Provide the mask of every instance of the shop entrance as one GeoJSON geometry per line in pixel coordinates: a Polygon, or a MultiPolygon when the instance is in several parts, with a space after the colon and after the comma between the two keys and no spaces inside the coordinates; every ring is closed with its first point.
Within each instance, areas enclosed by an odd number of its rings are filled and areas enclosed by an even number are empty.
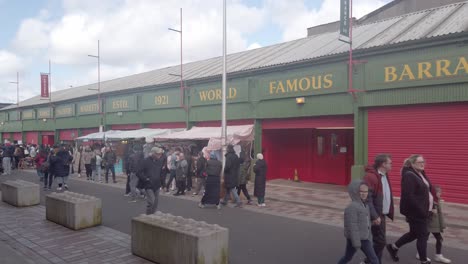
{"type": "Polygon", "coordinates": [[[351,128],[307,128],[303,129],[273,129],[263,130],[263,135],[262,139],[264,156],[268,166],[267,176],[269,180],[279,178],[293,180],[296,172],[301,181],[346,185],[350,179],[350,171],[353,164],[353,136],[354,130],[351,128]]]}
{"type": "Polygon", "coordinates": [[[55,142],[55,138],[54,135],[43,135],[42,138],[42,145],[48,145],[53,146],[55,142]]]}

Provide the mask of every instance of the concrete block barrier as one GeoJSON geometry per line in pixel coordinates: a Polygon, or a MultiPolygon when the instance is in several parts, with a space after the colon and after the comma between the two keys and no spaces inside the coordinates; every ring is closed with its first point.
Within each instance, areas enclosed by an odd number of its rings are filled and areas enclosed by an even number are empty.
{"type": "Polygon", "coordinates": [[[102,203],[101,199],[91,196],[67,191],[62,193],[52,193],[46,196],[46,219],[71,229],[78,230],[99,225],[102,223],[102,203]]]}
{"type": "Polygon", "coordinates": [[[40,203],[40,186],[37,184],[28,181],[18,180],[13,181],[9,180],[11,181],[6,181],[1,184],[1,191],[2,201],[17,207],[24,207],[29,206],[36,205],[40,203]]]}
{"type": "Polygon", "coordinates": [[[228,245],[229,233],[228,229],[219,226],[180,217],[162,213],[158,211],[154,214],[150,215],[141,215],[132,219],[131,245],[133,254],[160,264],[228,264],[228,245]]]}

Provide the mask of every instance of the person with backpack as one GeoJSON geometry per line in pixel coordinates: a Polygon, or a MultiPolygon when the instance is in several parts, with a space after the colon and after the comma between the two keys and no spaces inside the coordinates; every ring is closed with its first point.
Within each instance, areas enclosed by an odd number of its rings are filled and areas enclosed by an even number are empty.
{"type": "Polygon", "coordinates": [[[251,169],[251,162],[250,157],[243,152],[241,152],[240,157],[241,155],[240,159],[241,165],[240,163],[239,178],[239,184],[237,187],[237,194],[240,196],[241,191],[247,199],[247,204],[252,204],[251,196],[249,194],[247,188],[247,183],[250,179],[251,169]]]}
{"type": "Polygon", "coordinates": [[[196,159],[196,164],[194,161],[195,167],[195,171],[196,179],[197,183],[195,191],[192,195],[198,195],[203,188],[204,191],[207,176],[208,176],[206,171],[207,167],[207,160],[204,156],[202,150],[199,154],[197,161],[196,159]]]}

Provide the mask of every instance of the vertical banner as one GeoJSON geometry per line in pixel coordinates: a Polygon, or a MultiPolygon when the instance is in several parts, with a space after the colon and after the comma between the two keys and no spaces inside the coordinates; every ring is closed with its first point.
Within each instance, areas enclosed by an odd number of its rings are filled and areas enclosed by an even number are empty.
{"type": "Polygon", "coordinates": [[[41,97],[44,98],[49,98],[49,74],[45,73],[42,73],[40,74],[41,78],[41,97]]]}
{"type": "Polygon", "coordinates": [[[340,10],[340,34],[339,39],[346,42],[349,42],[350,38],[350,33],[349,29],[350,25],[350,0],[339,0],[341,1],[340,10]]]}

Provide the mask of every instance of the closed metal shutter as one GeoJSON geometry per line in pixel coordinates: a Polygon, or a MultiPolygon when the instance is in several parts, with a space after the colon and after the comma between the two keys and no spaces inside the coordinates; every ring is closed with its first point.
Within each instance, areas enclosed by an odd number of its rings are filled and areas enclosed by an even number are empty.
{"type": "Polygon", "coordinates": [[[454,104],[433,104],[414,106],[407,106],[372,108],[368,109],[368,159],[371,163],[377,153],[391,153],[393,162],[393,168],[390,176],[393,189],[396,196],[400,195],[401,168],[404,160],[412,154],[422,154],[426,161],[426,172],[432,183],[441,186],[443,199],[447,201],[468,204],[468,103],[458,103],[454,104]]]}
{"type": "Polygon", "coordinates": [[[26,143],[29,144],[38,144],[38,132],[26,132],[26,143]]]}

